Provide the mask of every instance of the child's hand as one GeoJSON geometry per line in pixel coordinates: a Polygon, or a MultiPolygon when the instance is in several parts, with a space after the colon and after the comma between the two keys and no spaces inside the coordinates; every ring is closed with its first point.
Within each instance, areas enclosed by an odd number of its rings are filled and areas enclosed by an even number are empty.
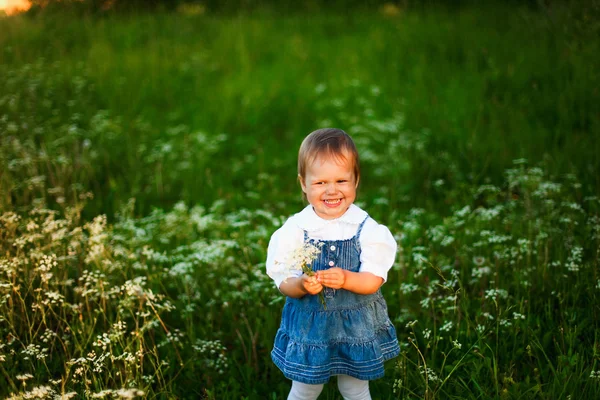
{"type": "Polygon", "coordinates": [[[343,269],[337,267],[333,268],[330,268],[326,270],[318,271],[316,275],[318,282],[324,286],[329,287],[335,289],[341,289],[344,285],[346,281],[346,275],[343,269]]]}
{"type": "Polygon", "coordinates": [[[302,278],[302,285],[304,289],[307,292],[312,295],[315,295],[319,293],[323,290],[323,285],[317,281],[317,280],[316,276],[309,276],[305,274],[303,274],[301,278],[302,278]]]}

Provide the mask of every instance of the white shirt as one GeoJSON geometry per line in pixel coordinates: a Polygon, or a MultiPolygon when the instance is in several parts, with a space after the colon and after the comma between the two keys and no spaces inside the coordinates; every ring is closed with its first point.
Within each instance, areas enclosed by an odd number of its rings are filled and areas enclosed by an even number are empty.
{"type": "MultiPolygon", "coordinates": [[[[319,217],[310,205],[288,219],[271,237],[268,248],[266,266],[267,273],[274,281],[278,288],[285,279],[302,275],[302,271],[288,270],[283,274],[280,265],[285,264],[291,252],[304,244],[304,231],[306,230],[309,238],[320,240],[343,240],[351,238],[355,235],[361,222],[367,217],[367,213],[353,203],[342,216],[336,219],[329,220],[319,217]]],[[[388,228],[379,224],[371,218],[367,218],[359,238],[361,249],[360,259],[361,263],[360,272],[369,272],[386,280],[388,272],[394,262],[397,249],[397,244],[388,228]]]]}

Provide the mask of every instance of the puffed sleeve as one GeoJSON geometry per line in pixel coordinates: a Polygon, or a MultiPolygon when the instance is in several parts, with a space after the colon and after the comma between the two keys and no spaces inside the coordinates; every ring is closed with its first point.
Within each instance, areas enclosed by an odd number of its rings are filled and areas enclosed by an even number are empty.
{"type": "Polygon", "coordinates": [[[397,244],[391,233],[387,227],[379,224],[370,217],[365,223],[360,236],[361,254],[360,258],[361,262],[360,272],[369,272],[384,279],[384,282],[387,281],[387,275],[394,263],[397,249],[397,244]]]}
{"type": "Polygon", "coordinates": [[[283,281],[288,278],[300,276],[303,271],[294,270],[290,269],[289,265],[286,265],[286,260],[289,256],[289,253],[302,245],[303,239],[303,231],[296,225],[288,220],[283,226],[273,233],[270,240],[267,251],[266,270],[268,276],[272,278],[278,288],[283,281]]]}

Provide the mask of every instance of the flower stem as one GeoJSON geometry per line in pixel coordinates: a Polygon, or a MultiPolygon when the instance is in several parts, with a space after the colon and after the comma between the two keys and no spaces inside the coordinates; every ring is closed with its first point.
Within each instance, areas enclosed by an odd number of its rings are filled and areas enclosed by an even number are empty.
{"type": "MultiPolygon", "coordinates": [[[[306,264],[303,264],[302,269],[303,272],[307,275],[312,277],[316,274],[312,269],[311,267],[306,264]]],[[[322,289],[322,291],[318,293],[319,298],[320,302],[323,306],[324,310],[327,310],[325,298],[322,289]]]]}

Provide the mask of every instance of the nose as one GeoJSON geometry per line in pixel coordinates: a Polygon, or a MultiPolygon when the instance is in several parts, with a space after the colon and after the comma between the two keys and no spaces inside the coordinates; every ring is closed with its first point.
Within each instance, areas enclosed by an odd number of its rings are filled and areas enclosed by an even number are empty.
{"type": "Polygon", "coordinates": [[[333,181],[332,183],[327,184],[326,189],[326,193],[335,193],[337,190],[336,185],[333,181]]]}

